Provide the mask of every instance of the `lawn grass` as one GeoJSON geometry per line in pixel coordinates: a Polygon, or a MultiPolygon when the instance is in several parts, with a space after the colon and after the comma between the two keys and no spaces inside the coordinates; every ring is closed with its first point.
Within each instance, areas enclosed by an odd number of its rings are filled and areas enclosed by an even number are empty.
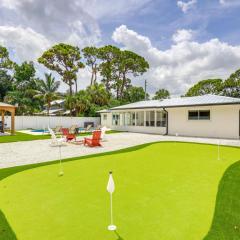
{"type": "Polygon", "coordinates": [[[240,162],[236,162],[228,168],[220,182],[219,187],[216,203],[215,211],[212,225],[210,230],[208,234],[203,240],[226,240],[224,239],[239,240],[240,238],[240,179],[240,162]]]}
{"type": "MultiPolygon", "coordinates": [[[[73,240],[77,239],[86,240],[156,240],[193,240],[203,239],[210,228],[214,212],[215,200],[220,179],[227,168],[232,164],[240,160],[240,148],[221,147],[221,161],[217,160],[217,146],[191,143],[163,143],[148,144],[112,153],[81,157],[78,161],[76,158],[63,162],[64,177],[58,177],[59,165],[55,163],[47,163],[29,166],[23,166],[0,170],[0,214],[0,223],[5,224],[0,230],[4,239],[33,240],[51,240],[55,239],[62,240],[73,240]],[[106,231],[109,223],[109,196],[106,190],[109,169],[113,171],[116,187],[114,195],[114,202],[115,222],[118,227],[117,233],[106,231]]],[[[233,209],[232,215],[239,215],[239,210],[233,209]]],[[[208,238],[208,240],[223,239],[228,238],[208,238]]],[[[228,198],[234,198],[233,194],[228,198]]],[[[236,234],[234,239],[238,239],[236,234]]]]}
{"type": "MultiPolygon", "coordinates": [[[[51,138],[50,135],[33,135],[20,132],[16,132],[16,134],[14,135],[0,136],[0,143],[16,142],[23,141],[27,141],[40,140],[49,139],[51,138]]],[[[106,134],[117,133],[120,131],[111,130],[109,131],[107,131],[106,134]]],[[[86,136],[92,134],[90,133],[81,133],[77,135],[80,136],[86,136]]]]}

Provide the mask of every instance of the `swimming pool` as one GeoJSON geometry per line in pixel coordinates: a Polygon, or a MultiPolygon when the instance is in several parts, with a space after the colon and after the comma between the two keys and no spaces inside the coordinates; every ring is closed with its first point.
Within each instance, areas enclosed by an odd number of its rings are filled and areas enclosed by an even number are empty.
{"type": "Polygon", "coordinates": [[[45,133],[50,132],[48,130],[40,129],[33,129],[35,130],[31,130],[31,132],[40,133],[45,133]]]}

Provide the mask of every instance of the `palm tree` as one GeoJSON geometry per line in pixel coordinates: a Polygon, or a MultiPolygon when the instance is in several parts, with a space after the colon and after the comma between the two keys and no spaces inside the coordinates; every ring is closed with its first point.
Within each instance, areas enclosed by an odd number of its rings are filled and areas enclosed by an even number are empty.
{"type": "Polygon", "coordinates": [[[80,90],[79,92],[71,96],[72,95],[68,95],[65,99],[65,107],[68,109],[74,109],[75,111],[75,115],[77,116],[81,113],[83,113],[87,111],[89,109],[90,105],[90,101],[89,96],[85,90],[80,90]]]}
{"type": "Polygon", "coordinates": [[[96,83],[88,87],[86,91],[90,98],[91,98],[91,102],[99,106],[102,106],[107,105],[107,104],[109,100],[109,95],[107,91],[106,90],[105,85],[96,83]]]}
{"type": "Polygon", "coordinates": [[[39,80],[37,81],[38,87],[37,94],[34,96],[43,100],[47,105],[47,113],[49,116],[49,110],[51,106],[51,102],[59,97],[59,95],[57,92],[58,89],[60,85],[60,81],[55,81],[55,78],[50,74],[45,73],[45,80],[39,80]]]}

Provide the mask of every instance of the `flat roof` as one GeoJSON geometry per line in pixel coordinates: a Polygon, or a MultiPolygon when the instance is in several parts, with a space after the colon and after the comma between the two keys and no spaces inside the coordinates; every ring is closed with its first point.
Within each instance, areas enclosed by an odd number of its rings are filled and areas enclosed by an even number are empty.
{"type": "Polygon", "coordinates": [[[212,95],[207,95],[198,96],[190,97],[183,97],[175,98],[160,100],[155,100],[141,101],[124,105],[112,108],[110,109],[113,110],[118,110],[133,109],[154,108],[166,108],[179,107],[196,106],[200,106],[219,105],[223,105],[240,104],[240,98],[235,98],[223,96],[216,95],[212,95]]]}

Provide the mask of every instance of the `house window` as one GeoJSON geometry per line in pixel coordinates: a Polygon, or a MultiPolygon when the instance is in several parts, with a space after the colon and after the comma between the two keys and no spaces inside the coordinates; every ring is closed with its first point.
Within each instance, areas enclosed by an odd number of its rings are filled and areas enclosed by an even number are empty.
{"type": "Polygon", "coordinates": [[[210,110],[200,110],[199,113],[199,119],[202,120],[210,120],[210,110]]]}
{"type": "Polygon", "coordinates": [[[118,114],[113,114],[112,117],[112,124],[113,126],[117,126],[120,125],[120,115],[118,114]]]}
{"type": "Polygon", "coordinates": [[[157,120],[156,125],[158,127],[166,127],[166,112],[164,111],[157,111],[156,114],[156,119],[157,117],[156,122],[157,120]]]}
{"type": "Polygon", "coordinates": [[[193,111],[188,111],[188,120],[210,120],[210,110],[195,110],[193,111]]]}
{"type": "Polygon", "coordinates": [[[146,126],[148,127],[149,126],[154,127],[155,125],[155,111],[146,111],[146,126]]]}
{"type": "Polygon", "coordinates": [[[106,121],[107,119],[107,114],[103,114],[103,120],[106,121]]]}
{"type": "Polygon", "coordinates": [[[138,112],[136,112],[136,126],[144,126],[144,112],[142,111],[138,112]]]}

